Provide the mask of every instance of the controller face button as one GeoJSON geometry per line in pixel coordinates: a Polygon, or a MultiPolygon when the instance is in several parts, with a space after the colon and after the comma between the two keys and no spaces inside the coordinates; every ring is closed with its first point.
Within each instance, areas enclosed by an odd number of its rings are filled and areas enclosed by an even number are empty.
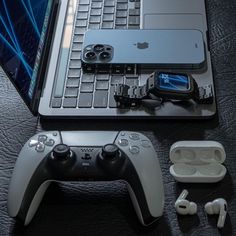
{"type": "Polygon", "coordinates": [[[148,148],[152,146],[151,145],[149,141],[147,140],[143,140],[142,139],[141,144],[144,148],[148,148]]]}
{"type": "Polygon", "coordinates": [[[38,143],[35,149],[37,152],[43,152],[45,149],[45,145],[42,143],[38,143]]]}
{"type": "Polygon", "coordinates": [[[56,142],[52,139],[50,139],[46,141],[43,143],[47,146],[53,146],[55,143],[56,142]]]}
{"type": "Polygon", "coordinates": [[[29,145],[29,147],[33,147],[37,145],[38,144],[38,140],[30,140],[29,145]]]}
{"type": "Polygon", "coordinates": [[[122,146],[128,146],[129,143],[127,139],[120,139],[118,142],[119,145],[122,146]]]}
{"type": "Polygon", "coordinates": [[[47,140],[47,136],[45,135],[39,135],[38,137],[38,141],[41,142],[45,142],[47,140]]]}
{"type": "Polygon", "coordinates": [[[130,134],[129,138],[132,140],[139,140],[140,138],[139,134],[133,133],[131,134],[130,134]]]}
{"type": "Polygon", "coordinates": [[[139,147],[137,146],[130,146],[129,150],[130,152],[130,153],[134,154],[138,154],[140,151],[139,147]]]}

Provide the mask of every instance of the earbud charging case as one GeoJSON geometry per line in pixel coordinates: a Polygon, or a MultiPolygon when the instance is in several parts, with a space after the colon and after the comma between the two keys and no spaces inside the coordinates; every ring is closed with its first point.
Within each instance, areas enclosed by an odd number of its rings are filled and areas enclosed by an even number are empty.
{"type": "Polygon", "coordinates": [[[213,141],[180,141],[173,144],[170,149],[170,159],[173,164],[170,168],[170,174],[174,177],[176,181],[180,182],[191,183],[212,183],[217,182],[223,179],[226,173],[226,168],[222,164],[225,160],[226,156],[224,148],[220,143],[213,141]]]}

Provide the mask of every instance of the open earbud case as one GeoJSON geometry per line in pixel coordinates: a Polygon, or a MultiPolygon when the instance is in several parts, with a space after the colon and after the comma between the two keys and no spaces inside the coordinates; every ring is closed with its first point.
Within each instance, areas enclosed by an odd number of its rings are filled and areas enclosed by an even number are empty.
{"type": "Polygon", "coordinates": [[[226,155],[224,148],[219,142],[213,141],[180,141],[173,144],[170,149],[170,159],[174,165],[171,165],[170,170],[171,175],[179,182],[192,183],[212,183],[217,182],[223,179],[226,173],[226,168],[221,164],[225,161],[226,155]]]}

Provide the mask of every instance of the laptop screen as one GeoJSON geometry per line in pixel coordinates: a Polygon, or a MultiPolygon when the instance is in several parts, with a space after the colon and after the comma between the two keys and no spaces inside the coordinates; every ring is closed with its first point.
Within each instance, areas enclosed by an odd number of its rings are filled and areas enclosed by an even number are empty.
{"type": "Polygon", "coordinates": [[[30,104],[33,97],[36,84],[37,74],[39,68],[39,64],[44,44],[45,36],[52,6],[52,0],[1,0],[0,7],[0,59],[1,65],[27,103],[30,104]]]}

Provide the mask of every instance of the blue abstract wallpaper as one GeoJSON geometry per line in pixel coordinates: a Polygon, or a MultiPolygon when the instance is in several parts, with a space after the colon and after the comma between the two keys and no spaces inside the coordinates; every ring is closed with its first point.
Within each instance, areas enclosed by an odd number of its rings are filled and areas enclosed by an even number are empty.
{"type": "Polygon", "coordinates": [[[180,91],[188,91],[190,87],[190,85],[189,81],[188,76],[187,76],[180,74],[174,74],[160,73],[159,76],[159,85],[162,90],[175,91],[179,92],[180,91]]]}
{"type": "Polygon", "coordinates": [[[0,64],[23,96],[26,100],[30,100],[33,93],[33,91],[31,87],[31,92],[29,92],[30,86],[32,87],[32,80],[34,76],[35,64],[41,38],[42,40],[42,33],[45,29],[45,17],[49,10],[49,0],[0,0],[0,64]]]}

